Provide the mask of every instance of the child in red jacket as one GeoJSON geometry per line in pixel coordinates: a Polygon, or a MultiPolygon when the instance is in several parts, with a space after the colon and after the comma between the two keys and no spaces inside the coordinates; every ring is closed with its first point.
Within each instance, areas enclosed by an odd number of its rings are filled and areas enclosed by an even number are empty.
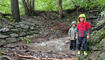
{"type": "Polygon", "coordinates": [[[80,51],[81,45],[83,45],[83,47],[84,55],[87,56],[87,51],[86,53],[87,49],[87,39],[91,38],[90,37],[90,31],[91,27],[89,23],[90,22],[86,22],[86,18],[85,14],[80,14],[79,18],[78,19],[77,32],[76,37],[78,41],[78,54],[82,53],[80,51]]]}

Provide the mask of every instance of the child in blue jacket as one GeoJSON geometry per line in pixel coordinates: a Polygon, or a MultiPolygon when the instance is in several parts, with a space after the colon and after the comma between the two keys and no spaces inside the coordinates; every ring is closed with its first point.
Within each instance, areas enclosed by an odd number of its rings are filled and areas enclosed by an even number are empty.
{"type": "Polygon", "coordinates": [[[68,36],[69,34],[70,46],[70,50],[76,50],[76,32],[77,30],[76,25],[76,21],[73,21],[71,27],[70,29],[69,27],[68,36]]]}

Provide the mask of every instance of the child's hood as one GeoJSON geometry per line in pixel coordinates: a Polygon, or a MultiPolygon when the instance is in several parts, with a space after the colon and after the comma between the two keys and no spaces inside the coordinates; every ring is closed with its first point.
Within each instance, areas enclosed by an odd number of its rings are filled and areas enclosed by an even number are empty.
{"type": "Polygon", "coordinates": [[[76,24],[76,21],[73,21],[72,24],[76,24]]]}
{"type": "Polygon", "coordinates": [[[70,26],[71,28],[73,24],[77,25],[76,22],[77,21],[72,21],[72,24],[71,22],[70,26]]]}
{"type": "Polygon", "coordinates": [[[78,18],[78,23],[80,23],[80,18],[83,17],[85,18],[84,21],[85,22],[86,22],[86,15],[84,14],[80,14],[78,18]]]}

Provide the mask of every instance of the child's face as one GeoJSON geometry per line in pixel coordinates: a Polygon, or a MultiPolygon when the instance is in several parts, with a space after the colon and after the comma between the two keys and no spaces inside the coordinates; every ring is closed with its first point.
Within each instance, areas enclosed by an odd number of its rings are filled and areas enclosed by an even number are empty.
{"type": "Polygon", "coordinates": [[[83,22],[85,18],[83,17],[81,17],[80,20],[80,22],[83,22]]]}
{"type": "Polygon", "coordinates": [[[77,25],[73,24],[73,28],[74,27],[77,25]]]}

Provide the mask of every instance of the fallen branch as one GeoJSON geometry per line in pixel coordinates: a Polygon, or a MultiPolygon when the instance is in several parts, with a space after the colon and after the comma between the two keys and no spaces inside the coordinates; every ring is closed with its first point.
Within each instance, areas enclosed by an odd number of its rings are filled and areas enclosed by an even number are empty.
{"type": "MultiPolygon", "coordinates": [[[[79,60],[76,58],[66,58],[62,59],[52,58],[38,58],[34,56],[28,55],[21,55],[15,52],[16,53],[12,53],[15,54],[16,57],[29,59],[38,60],[79,60]]],[[[7,56],[3,56],[9,60],[15,60],[7,56]]],[[[6,54],[6,53],[5,52],[5,54],[6,54]]],[[[16,58],[16,60],[17,60],[17,59],[16,58]]]]}
{"type": "Polygon", "coordinates": [[[97,16],[91,16],[87,17],[87,20],[97,19],[99,17],[97,16]]]}
{"type": "Polygon", "coordinates": [[[58,60],[60,59],[52,58],[38,58],[34,56],[29,55],[27,56],[21,55],[16,53],[14,54],[18,56],[18,57],[31,59],[36,60],[58,60]]]}
{"type": "Polygon", "coordinates": [[[105,26],[105,21],[104,23],[96,27],[92,28],[92,32],[93,31],[99,30],[105,26]]]}
{"type": "Polygon", "coordinates": [[[99,14],[100,10],[92,10],[88,12],[90,13],[94,13],[98,12],[99,14]]]}
{"type": "Polygon", "coordinates": [[[24,58],[28,58],[36,60],[40,60],[36,57],[32,56],[26,56],[18,54],[15,52],[14,54],[18,56],[19,57],[24,58]]]}

